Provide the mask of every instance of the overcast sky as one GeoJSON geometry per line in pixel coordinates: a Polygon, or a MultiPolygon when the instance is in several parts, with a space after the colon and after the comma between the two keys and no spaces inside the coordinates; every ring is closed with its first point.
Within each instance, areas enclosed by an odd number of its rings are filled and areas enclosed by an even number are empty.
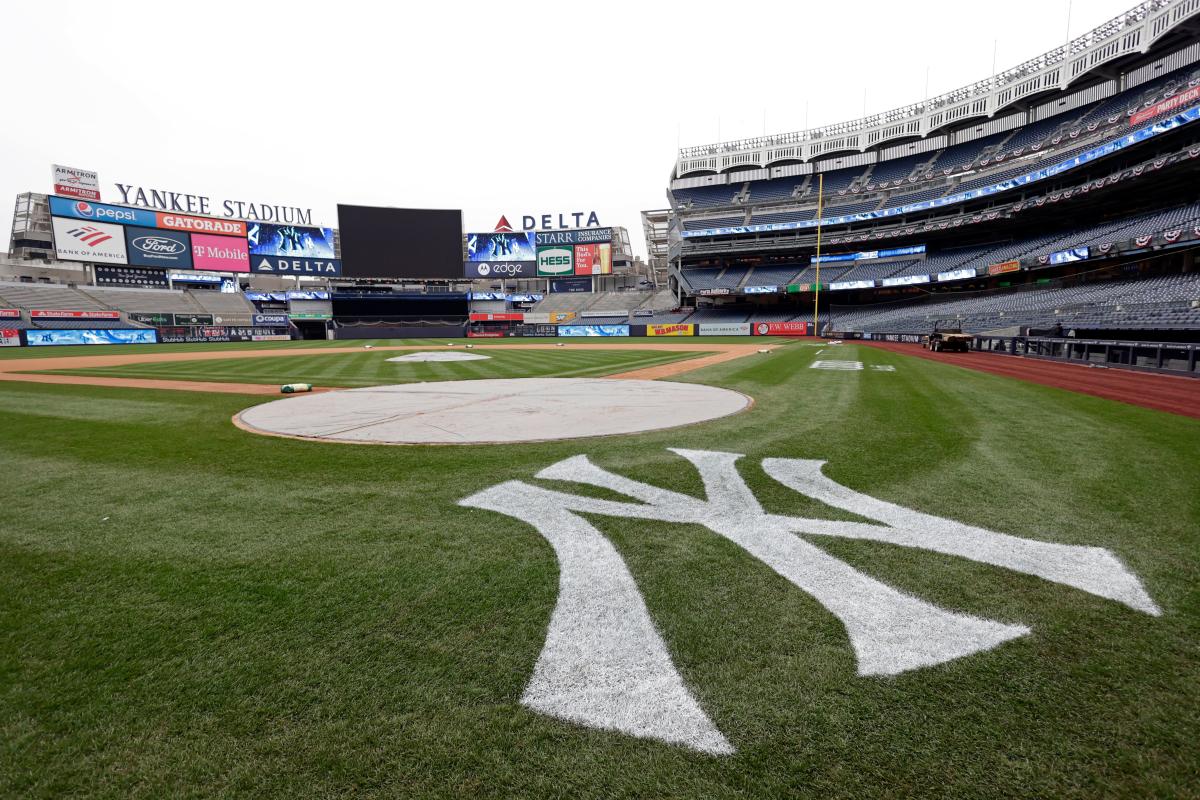
{"type": "MultiPolygon", "coordinates": [[[[994,41],[1000,71],[1065,42],[1069,0],[1014,0],[987,6],[927,0],[839,3],[624,2],[578,4],[559,2],[239,2],[173,3],[159,2],[4,3],[0,69],[10,101],[0,128],[0,196],[49,191],[51,163],[98,171],[104,200],[119,201],[114,182],[206,195],[217,205],[229,199],[313,208],[315,221],[335,226],[337,202],[463,209],[467,228],[490,231],[502,212],[518,228],[520,215],[596,210],[601,223],[629,227],[636,251],[644,256],[639,210],[666,206],[664,193],[678,148],[856,119],[874,113],[921,100],[939,94],[992,74],[994,41]]],[[[1132,7],[1132,0],[1073,0],[1069,33],[1077,36],[1132,7]]]]}

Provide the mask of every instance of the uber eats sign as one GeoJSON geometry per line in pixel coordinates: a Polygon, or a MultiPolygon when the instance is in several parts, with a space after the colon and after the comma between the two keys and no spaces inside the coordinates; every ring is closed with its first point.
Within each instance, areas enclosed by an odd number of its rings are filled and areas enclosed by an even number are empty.
{"type": "Polygon", "coordinates": [[[574,274],[574,263],[572,246],[545,246],[537,248],[537,275],[542,276],[566,276],[574,274]]]}

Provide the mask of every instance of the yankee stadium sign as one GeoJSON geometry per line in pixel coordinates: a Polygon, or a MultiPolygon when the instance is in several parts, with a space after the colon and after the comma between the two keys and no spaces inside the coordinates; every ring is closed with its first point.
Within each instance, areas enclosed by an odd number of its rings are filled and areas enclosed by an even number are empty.
{"type": "Polygon", "coordinates": [[[312,225],[312,210],[289,206],[284,206],[238,200],[223,200],[218,207],[209,197],[160,189],[148,189],[140,186],[114,183],[120,195],[122,204],[158,209],[163,211],[226,217],[234,219],[312,225]]]}

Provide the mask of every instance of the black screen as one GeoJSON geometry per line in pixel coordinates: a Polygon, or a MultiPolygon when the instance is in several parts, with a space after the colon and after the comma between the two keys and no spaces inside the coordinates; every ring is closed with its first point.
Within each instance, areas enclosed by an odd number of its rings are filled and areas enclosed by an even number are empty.
{"type": "Polygon", "coordinates": [[[460,210],[408,209],[346,205],[338,204],[338,211],[341,254],[344,275],[350,277],[375,278],[416,278],[461,280],[463,272],[462,259],[462,222],[460,210]]]}

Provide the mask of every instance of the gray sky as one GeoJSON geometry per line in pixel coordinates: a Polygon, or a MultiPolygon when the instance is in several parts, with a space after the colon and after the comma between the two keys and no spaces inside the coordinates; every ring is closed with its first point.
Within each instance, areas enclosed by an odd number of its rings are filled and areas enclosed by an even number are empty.
{"type": "MultiPolygon", "coordinates": [[[[708,2],[507,3],[225,2],[160,2],[69,2],[5,4],[0,69],[11,102],[0,130],[0,197],[50,189],[50,163],[98,171],[105,200],[119,201],[114,182],[234,199],[313,208],[315,220],[334,226],[339,202],[402,206],[463,208],[466,227],[490,231],[502,212],[519,228],[521,215],[596,210],[602,223],[629,227],[637,253],[645,254],[639,211],[666,205],[664,192],[678,147],[800,129],[815,126],[861,117],[881,111],[923,99],[928,67],[931,96],[983,78],[992,73],[994,40],[1001,71],[1066,41],[1069,0],[1010,0],[998,6],[916,0],[900,3],[708,2]]],[[[1069,33],[1078,35],[1134,6],[1133,0],[1074,0],[1069,33]]]]}

